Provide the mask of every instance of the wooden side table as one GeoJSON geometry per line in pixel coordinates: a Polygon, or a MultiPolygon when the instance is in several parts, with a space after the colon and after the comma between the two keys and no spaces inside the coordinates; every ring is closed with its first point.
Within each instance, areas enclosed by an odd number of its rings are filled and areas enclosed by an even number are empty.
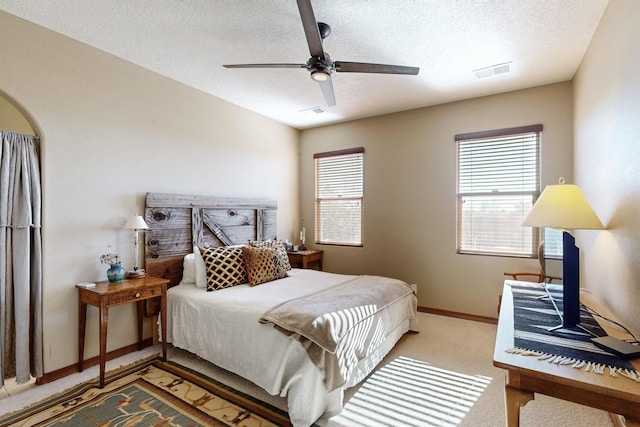
{"type": "Polygon", "coordinates": [[[323,260],[323,250],[307,250],[305,251],[294,251],[288,252],[289,261],[293,267],[302,268],[304,269],[309,268],[309,263],[316,262],[318,263],[318,267],[321,272],[323,268],[322,264],[323,260]]]}
{"type": "Polygon", "coordinates": [[[144,300],[155,298],[160,298],[161,327],[163,339],[162,344],[162,356],[165,361],[167,355],[166,332],[166,295],[168,280],[150,276],[138,279],[126,280],[120,283],[98,282],[94,288],[78,288],[79,292],[79,355],[78,368],[81,373],[84,367],[84,352],[87,306],[92,305],[99,308],[100,328],[99,336],[100,342],[99,362],[100,366],[100,388],[104,387],[108,317],[108,311],[109,307],[135,302],[137,306],[137,316],[138,350],[142,348],[142,328],[144,312],[144,300]]]}
{"type": "MultiPolygon", "coordinates": [[[[607,411],[613,414],[623,415],[626,419],[626,426],[640,426],[640,383],[621,377],[615,378],[606,373],[601,375],[574,368],[569,365],[554,364],[537,358],[512,354],[504,351],[514,346],[514,332],[513,301],[511,289],[511,283],[521,285],[526,282],[505,281],[497,332],[493,364],[497,367],[507,370],[505,393],[506,427],[518,427],[520,423],[520,408],[525,405],[534,398],[535,392],[607,411]]],[[[583,293],[580,300],[587,306],[595,309],[602,314],[609,315],[594,301],[583,293]]],[[[640,369],[640,359],[631,361],[636,370],[640,369]]],[[[600,324],[605,329],[609,329],[605,324],[600,324]]],[[[613,335],[616,331],[607,331],[613,335]]]]}

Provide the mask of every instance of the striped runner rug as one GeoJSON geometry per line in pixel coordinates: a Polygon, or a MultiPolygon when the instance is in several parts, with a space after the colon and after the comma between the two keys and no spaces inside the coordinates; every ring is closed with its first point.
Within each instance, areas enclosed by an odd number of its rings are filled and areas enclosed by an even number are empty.
{"type": "MultiPolygon", "coordinates": [[[[526,286],[512,286],[514,310],[514,348],[506,350],[511,353],[534,356],[552,363],[567,365],[593,372],[603,374],[608,370],[610,375],[615,376],[621,375],[640,382],[640,373],[626,360],[621,358],[598,347],[589,340],[593,337],[607,335],[591,314],[581,304],[580,317],[580,325],[589,332],[578,329],[561,329],[553,331],[548,330],[562,323],[542,285],[536,287],[526,286]]],[[[549,285],[549,291],[561,312],[562,310],[562,286],[549,285]]]]}

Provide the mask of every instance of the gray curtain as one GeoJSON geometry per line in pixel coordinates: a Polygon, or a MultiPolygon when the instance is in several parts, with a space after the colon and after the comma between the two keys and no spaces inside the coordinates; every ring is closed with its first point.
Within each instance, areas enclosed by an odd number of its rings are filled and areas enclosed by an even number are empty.
{"type": "Polygon", "coordinates": [[[4,131],[0,131],[0,328],[3,335],[0,339],[0,368],[2,372],[0,382],[4,385],[4,379],[15,376],[19,385],[30,380],[30,374],[37,378],[43,376],[42,321],[42,257],[41,234],[41,191],[39,149],[39,139],[34,136],[4,131]]]}

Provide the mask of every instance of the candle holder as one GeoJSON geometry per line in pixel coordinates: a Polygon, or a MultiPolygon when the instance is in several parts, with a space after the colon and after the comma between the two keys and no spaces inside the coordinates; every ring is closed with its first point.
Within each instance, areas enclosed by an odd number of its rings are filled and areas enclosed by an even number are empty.
{"type": "Polygon", "coordinates": [[[301,245],[300,243],[299,250],[302,251],[306,251],[307,249],[305,242],[306,242],[306,230],[304,224],[304,220],[302,223],[302,228],[300,232],[300,239],[301,245]]]}

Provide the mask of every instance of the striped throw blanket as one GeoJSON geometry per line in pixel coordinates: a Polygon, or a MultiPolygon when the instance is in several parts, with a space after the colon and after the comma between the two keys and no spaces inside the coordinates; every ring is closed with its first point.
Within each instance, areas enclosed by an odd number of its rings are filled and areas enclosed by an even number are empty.
{"type": "Polygon", "coordinates": [[[265,312],[260,320],[263,323],[272,323],[282,332],[299,341],[305,349],[313,363],[325,374],[325,385],[328,390],[332,390],[344,384],[359,361],[378,349],[386,337],[387,333],[408,318],[416,318],[417,301],[409,285],[399,280],[378,276],[357,276],[328,289],[283,303],[265,312]],[[399,310],[400,316],[392,316],[384,309],[396,303],[401,305],[399,310]]]}

